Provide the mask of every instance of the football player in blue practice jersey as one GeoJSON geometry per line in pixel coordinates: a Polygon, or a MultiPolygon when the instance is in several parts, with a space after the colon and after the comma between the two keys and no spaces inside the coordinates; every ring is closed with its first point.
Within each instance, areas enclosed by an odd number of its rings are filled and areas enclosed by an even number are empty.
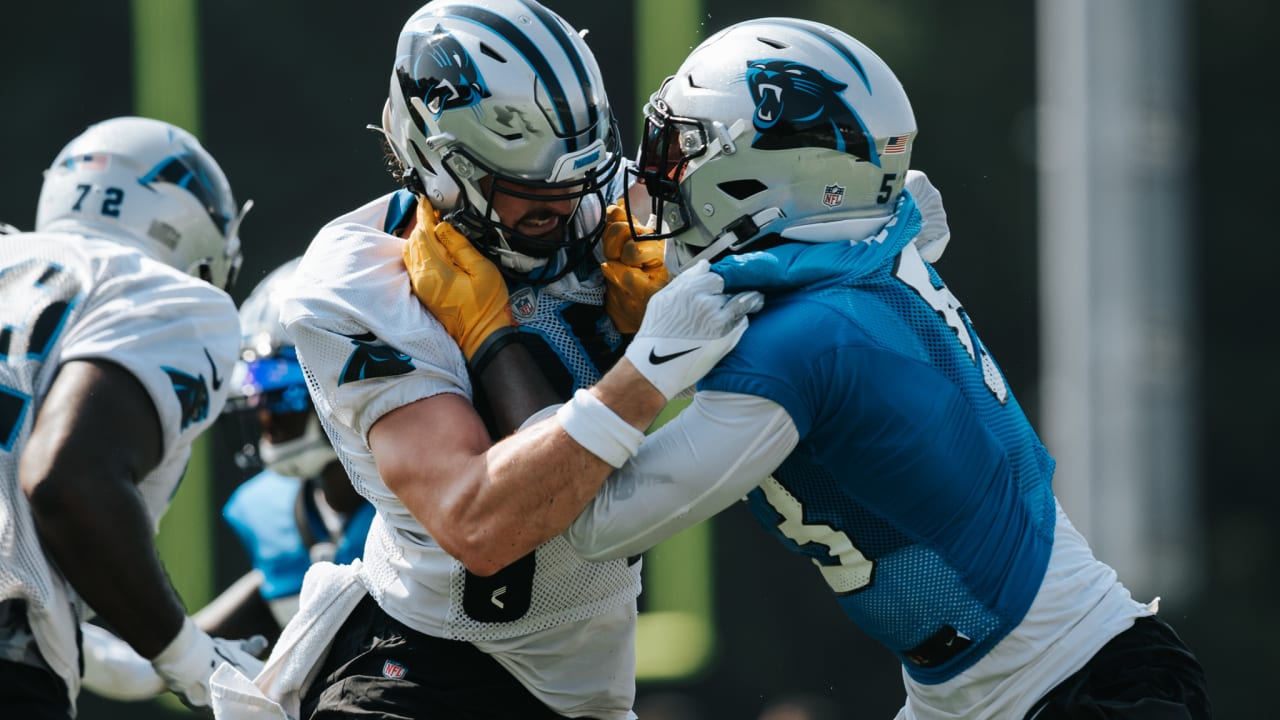
{"type": "MultiPolygon", "coordinates": [[[[600,244],[609,201],[618,197],[623,153],[601,73],[581,33],[535,0],[436,0],[416,10],[399,35],[381,127],[405,190],[380,196],[326,224],[309,245],[284,295],[281,319],[294,342],[321,422],[357,490],[377,508],[362,559],[347,566],[317,562],[307,574],[301,605],[257,678],[214,678],[236,692],[235,704],[214,711],[233,718],[248,704],[297,717],[588,718],[632,719],[638,560],[583,561],[561,535],[613,469],[581,447],[549,476],[536,457],[574,443],[552,418],[531,424],[516,445],[499,441],[541,409],[579,393],[584,427],[597,409],[585,387],[608,396],[656,381],[672,394],[690,385],[737,341],[759,294],[730,298],[706,263],[654,294],[649,303],[672,307],[654,322],[626,324],[632,290],[647,296],[651,271],[663,278],[627,234],[617,248],[600,244]],[[658,343],[697,344],[674,362],[652,364],[645,353],[658,343]],[[481,259],[480,272],[435,261],[449,252],[481,259]],[[441,303],[431,315],[415,297],[409,276],[441,303]],[[602,265],[614,251],[624,270],[613,285],[602,265]],[[477,329],[456,342],[449,331],[462,323],[477,329]],[[451,312],[451,297],[483,299],[451,312]],[[530,462],[508,462],[517,450],[532,454],[530,462]]],[[[614,427],[633,445],[666,402],[660,394],[614,427]]]]}
{"type": "Polygon", "coordinates": [[[169,581],[154,548],[154,533],[182,478],[195,441],[212,423],[224,405],[238,338],[235,306],[226,292],[240,264],[239,226],[246,207],[237,207],[224,172],[193,135],[168,123],[142,117],[119,117],[97,123],[69,142],[47,170],[38,203],[34,232],[0,235],[0,474],[0,702],[5,718],[74,718],[81,684],[80,623],[96,617],[116,631],[166,685],[192,706],[208,706],[210,677],[218,662],[231,662],[247,673],[256,671],[265,641],[216,639],[195,625],[169,581]]]}
{"type": "Polygon", "coordinates": [[[235,490],[223,508],[223,514],[250,554],[254,570],[248,578],[257,591],[209,619],[215,629],[238,624],[236,616],[262,617],[260,612],[252,609],[259,599],[269,606],[273,624],[256,631],[274,639],[296,612],[304,574],[314,561],[348,562],[361,556],[374,508],[355,491],[332,446],[320,426],[294,346],[279,322],[280,302],[273,292],[288,282],[301,259],[295,257],[262,279],[240,308],[242,334],[241,357],[231,377],[232,388],[226,413],[247,420],[248,429],[258,428],[256,442],[246,443],[237,456],[237,463],[248,468],[258,464],[263,469],[235,490]]]}
{"type": "Polygon", "coordinates": [[[902,663],[906,698],[898,720],[1001,718],[1209,718],[1205,677],[1197,660],[1150,604],[1138,603],[1070,523],[1051,490],[1054,465],[966,313],[914,241],[928,228],[907,177],[916,124],[908,98],[890,68],[865,45],[836,28],[798,19],[768,18],[735,24],[703,42],[650,99],[637,173],[651,204],[642,215],[657,232],[631,219],[637,241],[667,238],[666,262],[674,274],[710,259],[729,290],[762,289],[768,299],[737,346],[699,383],[690,406],[647,439],[604,487],[566,535],[577,550],[595,561],[642,551],[746,496],[753,513],[787,548],[813,561],[850,620],[894,652],[902,663]]]}

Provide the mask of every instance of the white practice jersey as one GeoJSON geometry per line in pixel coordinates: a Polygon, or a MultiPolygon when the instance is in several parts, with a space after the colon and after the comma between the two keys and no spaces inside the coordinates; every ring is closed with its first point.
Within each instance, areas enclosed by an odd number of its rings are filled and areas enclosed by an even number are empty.
{"type": "MultiPolygon", "coordinates": [[[[472,389],[463,355],[447,332],[414,296],[402,259],[403,240],[382,230],[397,221],[388,214],[410,212],[391,193],[331,222],[314,238],[285,294],[281,319],[296,344],[317,410],[356,489],[378,509],[363,557],[365,579],[371,593],[388,614],[416,630],[437,637],[472,642],[496,658],[547,705],[568,716],[585,715],[611,720],[628,717],[634,692],[634,624],[640,567],[623,559],[600,562],[583,561],[560,535],[528,557],[489,579],[472,575],[441,548],[381,480],[367,441],[369,428],[386,413],[412,402],[446,392],[472,399],[472,389]]],[[[533,302],[533,315],[556,312],[569,303],[603,302],[602,287],[586,288],[571,275],[537,292],[540,299],[561,296],[561,302],[533,302]]],[[[522,324],[536,322],[537,317],[521,317],[522,324]]]]}
{"type": "Polygon", "coordinates": [[[25,599],[29,622],[45,661],[64,678],[73,699],[77,694],[80,676],[75,630],[88,612],[43,553],[17,472],[21,455],[60,364],[77,359],[105,359],[128,370],[150,394],[163,432],[163,456],[158,466],[136,485],[155,528],[178,487],[197,437],[212,424],[222,410],[228,390],[226,385],[239,343],[239,323],[234,303],[226,293],[116,242],[65,233],[25,233],[0,237],[0,600],[25,599]]]}

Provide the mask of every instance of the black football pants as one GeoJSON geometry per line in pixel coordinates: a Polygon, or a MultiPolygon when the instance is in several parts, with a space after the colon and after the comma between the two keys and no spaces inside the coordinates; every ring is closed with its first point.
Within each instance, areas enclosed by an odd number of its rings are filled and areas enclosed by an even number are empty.
{"type": "Polygon", "coordinates": [[[1111,640],[1080,670],[1054,688],[1025,716],[1028,720],[1209,720],[1212,716],[1205,675],[1199,662],[1170,626],[1155,616],[1138,618],[1132,627],[1111,640]]]}
{"type": "Polygon", "coordinates": [[[513,718],[533,720],[558,720],[562,718],[537,699],[495,660],[469,643],[437,638],[415,631],[387,615],[370,596],[365,598],[342,625],[316,679],[301,699],[302,720],[328,720],[334,718],[386,718],[394,720],[506,720],[513,718]]]}

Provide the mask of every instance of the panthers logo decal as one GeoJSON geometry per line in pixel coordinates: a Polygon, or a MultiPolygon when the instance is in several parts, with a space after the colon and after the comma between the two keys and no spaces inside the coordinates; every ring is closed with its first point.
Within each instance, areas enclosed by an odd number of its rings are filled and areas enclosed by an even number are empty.
{"type": "Polygon", "coordinates": [[[414,37],[409,47],[400,49],[400,57],[420,58],[415,67],[409,68],[403,62],[396,70],[401,88],[406,97],[419,97],[428,111],[438,118],[446,110],[473,106],[491,95],[485,82],[471,57],[456,38],[437,25],[432,33],[414,37]]]}
{"type": "Polygon", "coordinates": [[[349,358],[340,375],[338,385],[380,377],[388,377],[410,373],[414,368],[411,357],[385,344],[376,343],[376,336],[367,333],[355,336],[348,336],[356,347],[349,358]]]}
{"type": "Polygon", "coordinates": [[[754,125],[757,133],[751,147],[764,150],[779,150],[803,147],[825,147],[849,154],[880,167],[880,161],[873,139],[860,117],[838,94],[848,86],[820,70],[790,60],[757,60],[747,62],[746,81],[756,106],[754,125]]]}
{"type": "Polygon", "coordinates": [[[180,429],[185,431],[191,424],[203,421],[208,417],[210,401],[209,392],[203,375],[193,376],[177,369],[166,367],[162,367],[165,373],[169,376],[182,411],[180,429]]]}

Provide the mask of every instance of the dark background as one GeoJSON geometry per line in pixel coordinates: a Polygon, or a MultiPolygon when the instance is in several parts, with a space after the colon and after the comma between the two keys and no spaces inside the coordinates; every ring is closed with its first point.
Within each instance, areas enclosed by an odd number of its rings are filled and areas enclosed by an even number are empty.
{"type": "MultiPolygon", "coordinates": [[[[1272,97],[1276,66],[1267,44],[1277,28],[1277,5],[1249,0],[1201,0],[1189,4],[1193,145],[1194,284],[1198,365],[1199,518],[1207,544],[1202,580],[1196,589],[1167,588],[1165,614],[1204,660],[1221,719],[1271,716],[1275,702],[1268,685],[1280,665],[1280,633],[1274,614],[1280,534],[1275,528],[1280,495],[1270,457],[1280,393],[1274,369],[1277,341],[1273,275],[1278,245],[1268,210],[1277,158],[1272,97]]],[[[954,240],[939,268],[969,311],[1031,417],[1037,419],[1038,350],[1034,3],[1022,0],[962,3],[946,0],[793,0],[784,7],[758,0],[705,0],[707,31],[750,17],[783,13],[833,22],[876,49],[895,70],[912,98],[920,130],[912,165],[927,171],[944,195],[954,240]]],[[[300,251],[325,221],[393,187],[369,124],[378,122],[398,29],[420,2],[411,0],[365,2],[220,0],[200,4],[201,120],[198,134],[226,171],[238,198],[257,201],[241,232],[246,249],[245,273],[233,294],[240,301],[266,272],[300,251]]],[[[756,718],[767,704],[799,692],[827,699],[841,718],[891,718],[903,699],[895,660],[844,621],[816,572],[764,535],[740,507],[714,520],[717,659],[703,675],[680,683],[641,684],[643,719],[756,718]]],[[[125,0],[48,3],[11,0],[0,12],[0,219],[30,229],[43,171],[63,144],[95,120],[133,113],[130,4],[125,0]]],[[[549,0],[548,5],[591,34],[623,132],[634,141],[638,130],[631,15],[633,1],[549,0]]],[[[123,705],[84,695],[82,718],[167,717],[182,712],[171,702],[123,705]]],[[[247,567],[239,546],[219,523],[214,564],[219,584],[227,583],[247,567]]],[[[219,459],[213,502],[220,503],[239,478],[219,459]]]]}

